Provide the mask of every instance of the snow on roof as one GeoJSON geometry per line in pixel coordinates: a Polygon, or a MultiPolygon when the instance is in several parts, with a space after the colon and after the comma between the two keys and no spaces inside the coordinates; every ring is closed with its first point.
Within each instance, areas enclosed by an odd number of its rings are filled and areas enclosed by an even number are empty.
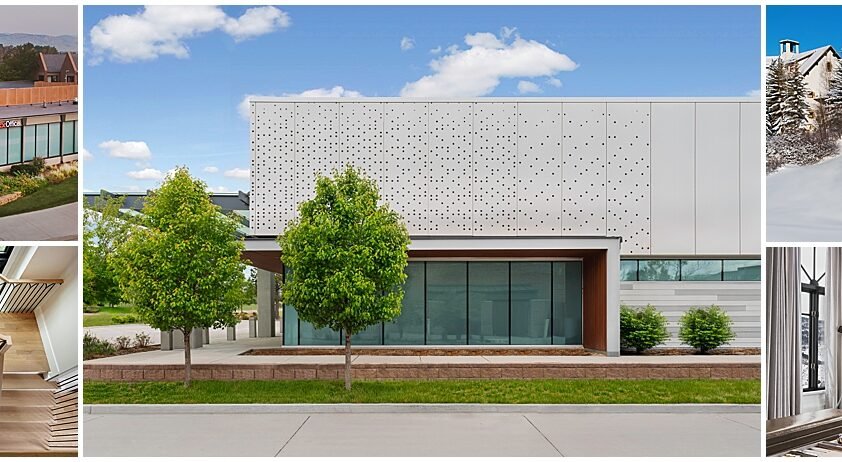
{"type": "MultiPolygon", "coordinates": [[[[806,75],[821,59],[829,50],[839,59],[839,55],[831,45],[827,45],[815,49],[809,50],[795,54],[792,60],[798,63],[801,74],[806,75]]],[[[779,56],[766,56],[766,66],[768,67],[779,56]]]]}

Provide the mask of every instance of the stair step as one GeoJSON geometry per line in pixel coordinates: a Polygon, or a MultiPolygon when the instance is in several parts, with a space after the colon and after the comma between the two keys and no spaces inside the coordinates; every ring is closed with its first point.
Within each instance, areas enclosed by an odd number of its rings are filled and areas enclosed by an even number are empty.
{"type": "Polygon", "coordinates": [[[34,389],[53,390],[57,387],[54,383],[45,381],[40,375],[32,373],[4,373],[2,381],[2,388],[4,391],[18,389],[34,389]]]}
{"type": "Polygon", "coordinates": [[[3,391],[0,395],[0,402],[4,405],[27,406],[42,406],[47,407],[52,406],[54,402],[52,391],[48,390],[26,389],[12,389],[3,391]]]}
{"type": "Polygon", "coordinates": [[[0,404],[0,421],[5,422],[50,422],[52,419],[50,409],[47,407],[19,406],[0,404]]]}

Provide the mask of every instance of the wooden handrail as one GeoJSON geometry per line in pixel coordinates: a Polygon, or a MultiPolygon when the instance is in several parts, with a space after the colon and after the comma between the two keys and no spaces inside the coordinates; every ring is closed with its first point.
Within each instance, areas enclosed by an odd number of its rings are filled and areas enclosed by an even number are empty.
{"type": "Polygon", "coordinates": [[[0,282],[11,283],[34,284],[38,283],[49,284],[63,284],[63,279],[10,279],[0,273],[0,282]]]}
{"type": "MultiPolygon", "coordinates": [[[[4,354],[7,351],[11,348],[12,344],[12,340],[10,336],[8,336],[0,334],[0,355],[4,354]]],[[[2,370],[0,370],[0,374],[2,374],[2,370]]]]}

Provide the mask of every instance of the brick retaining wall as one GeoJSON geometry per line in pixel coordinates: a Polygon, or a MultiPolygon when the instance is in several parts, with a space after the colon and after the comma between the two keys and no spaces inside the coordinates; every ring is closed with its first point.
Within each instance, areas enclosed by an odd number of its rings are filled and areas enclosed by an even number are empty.
{"type": "MultiPolygon", "coordinates": [[[[352,371],[355,379],[444,379],[463,378],[467,379],[554,378],[611,378],[656,379],[696,378],[711,379],[760,379],[760,365],[724,363],[698,364],[537,364],[364,364],[354,365],[352,371]]],[[[340,364],[269,364],[243,365],[202,364],[193,366],[193,380],[287,380],[316,379],[335,380],[342,377],[344,365],[340,364]]],[[[134,365],[84,364],[84,379],[94,381],[182,381],[184,365],[134,365]]]]}

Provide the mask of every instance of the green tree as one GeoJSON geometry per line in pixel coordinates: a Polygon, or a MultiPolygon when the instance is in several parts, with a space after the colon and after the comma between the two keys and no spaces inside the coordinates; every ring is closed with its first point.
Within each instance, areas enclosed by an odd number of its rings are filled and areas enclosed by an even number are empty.
{"type": "Polygon", "coordinates": [[[244,247],[242,239],[237,237],[237,220],[220,213],[220,208],[211,202],[204,182],[192,178],[186,168],[179,167],[167,177],[161,186],[146,198],[140,219],[140,226],[133,228],[118,249],[115,264],[124,293],[135,305],[142,319],[156,329],[180,331],[184,337],[185,387],[189,387],[191,379],[191,356],[190,333],[195,328],[217,328],[234,325],[236,308],[232,292],[241,291],[245,266],[240,257],[244,247]]]}
{"type": "Polygon", "coordinates": [[[773,136],[780,133],[782,121],[782,111],[786,74],[782,59],[774,59],[767,70],[766,79],[766,109],[765,113],[766,117],[766,130],[767,136],[773,136]]]}
{"type": "Polygon", "coordinates": [[[6,51],[0,64],[0,81],[29,80],[34,80],[39,61],[38,53],[59,53],[53,46],[37,46],[30,43],[20,45],[16,46],[6,51]]]}
{"type": "Polygon", "coordinates": [[[122,295],[117,278],[117,273],[111,264],[118,243],[124,239],[132,225],[132,219],[126,216],[121,216],[120,209],[123,203],[124,197],[114,197],[108,198],[98,197],[93,204],[86,204],[84,211],[83,250],[83,267],[84,275],[83,300],[85,304],[93,304],[114,306],[122,300],[122,295]]]}
{"type": "Polygon", "coordinates": [[[300,204],[298,217],[288,225],[284,235],[278,237],[282,250],[282,261],[291,271],[282,290],[283,302],[295,307],[300,319],[311,323],[317,328],[328,327],[343,334],[345,346],[345,389],[351,389],[351,336],[374,324],[392,320],[400,314],[403,295],[402,284],[405,280],[409,236],[400,216],[386,205],[378,205],[380,199],[376,184],[350,166],[341,172],[335,172],[332,178],[319,175],[314,198],[300,204]]]}

